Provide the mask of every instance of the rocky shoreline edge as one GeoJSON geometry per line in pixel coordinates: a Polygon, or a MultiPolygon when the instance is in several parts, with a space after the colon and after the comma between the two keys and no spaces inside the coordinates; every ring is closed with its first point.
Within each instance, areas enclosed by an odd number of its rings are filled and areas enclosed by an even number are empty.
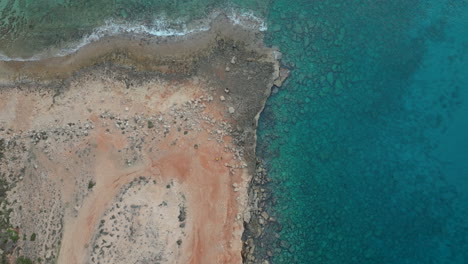
{"type": "MultiPolygon", "coordinates": [[[[78,80],[79,76],[95,69],[106,72],[114,70],[121,73],[118,79],[126,84],[128,88],[154,78],[173,79],[193,77],[200,73],[216,89],[211,91],[223,104],[228,97],[230,106],[226,108],[226,115],[233,119],[234,129],[229,131],[234,143],[241,149],[251,178],[247,186],[248,198],[248,205],[242,216],[244,224],[242,258],[244,263],[267,263],[272,254],[272,250],[260,250],[265,237],[270,236],[269,228],[276,220],[267,214],[266,206],[272,196],[264,186],[268,181],[265,170],[255,154],[256,138],[258,119],[273,88],[280,87],[289,74],[287,69],[280,67],[281,54],[277,50],[265,47],[263,43],[263,33],[255,32],[233,25],[226,19],[221,16],[213,21],[212,30],[188,36],[169,38],[155,38],[128,36],[120,36],[102,40],[86,47],[71,56],[31,62],[0,62],[0,85],[3,90],[37,86],[44,90],[55,91],[59,96],[64,86],[69,85],[70,80],[78,80]],[[261,71],[251,78],[255,69],[261,71]],[[211,64],[219,64],[217,69],[211,64]]],[[[237,187],[233,185],[235,193],[237,187]]],[[[7,131],[6,127],[1,131],[7,131]]]]}
{"type": "MultiPolygon", "coordinates": [[[[285,241],[281,241],[278,232],[281,231],[281,224],[273,215],[268,213],[269,209],[272,208],[275,202],[274,195],[271,189],[268,185],[271,181],[263,160],[255,154],[255,170],[252,174],[248,189],[248,206],[249,208],[244,216],[244,231],[242,236],[243,244],[242,253],[243,263],[248,264],[269,264],[276,251],[283,249],[288,249],[289,247],[285,241]]],[[[271,90],[280,88],[290,75],[290,68],[281,64],[281,56],[278,56],[278,62],[280,63],[279,76],[271,88],[271,90]]],[[[266,104],[264,103],[262,109],[256,117],[257,124],[259,118],[266,104]]],[[[257,143],[255,139],[255,148],[257,143]]]]}

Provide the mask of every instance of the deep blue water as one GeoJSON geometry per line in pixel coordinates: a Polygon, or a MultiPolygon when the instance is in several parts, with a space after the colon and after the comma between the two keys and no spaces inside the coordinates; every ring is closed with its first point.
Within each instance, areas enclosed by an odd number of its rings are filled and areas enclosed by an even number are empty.
{"type": "Polygon", "coordinates": [[[268,44],[279,46],[283,52],[286,64],[294,68],[291,77],[285,86],[269,100],[260,122],[258,152],[267,162],[277,204],[270,210],[277,215],[283,226],[280,239],[288,241],[292,248],[276,248],[274,263],[468,263],[468,1],[421,1],[417,0],[369,1],[360,0],[298,1],[275,0],[269,12],[268,44]]]}

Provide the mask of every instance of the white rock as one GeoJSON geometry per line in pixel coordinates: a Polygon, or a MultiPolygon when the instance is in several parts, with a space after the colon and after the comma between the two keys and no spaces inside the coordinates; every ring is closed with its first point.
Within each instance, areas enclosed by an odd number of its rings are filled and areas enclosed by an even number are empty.
{"type": "Polygon", "coordinates": [[[273,51],[273,53],[275,60],[281,60],[282,59],[282,55],[281,52],[277,51],[273,51]]]}
{"type": "Polygon", "coordinates": [[[223,101],[225,101],[225,97],[224,96],[220,96],[220,100],[223,101]]]}
{"type": "Polygon", "coordinates": [[[234,107],[229,107],[228,110],[230,114],[233,114],[235,111],[234,107]]]}
{"type": "Polygon", "coordinates": [[[250,222],[251,218],[251,216],[250,211],[246,211],[245,213],[244,211],[244,217],[243,217],[245,222],[248,223],[250,222]]]}

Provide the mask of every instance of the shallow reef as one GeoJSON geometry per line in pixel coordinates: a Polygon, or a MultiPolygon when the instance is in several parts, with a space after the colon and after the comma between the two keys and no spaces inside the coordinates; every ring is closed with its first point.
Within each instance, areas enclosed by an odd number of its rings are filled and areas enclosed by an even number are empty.
{"type": "MultiPolygon", "coordinates": [[[[260,120],[258,154],[265,159],[269,175],[272,180],[273,203],[268,212],[279,220],[279,224],[271,227],[277,238],[275,249],[268,249],[269,243],[265,242],[263,249],[273,255],[273,263],[465,263],[468,257],[466,216],[467,167],[462,165],[468,154],[467,144],[455,144],[467,141],[466,108],[468,78],[463,69],[467,69],[466,46],[468,7],[466,2],[436,1],[382,1],[378,3],[363,1],[330,1],[274,1],[268,18],[269,29],[268,38],[270,44],[278,46],[283,53],[283,62],[293,70],[287,83],[270,98],[260,120]]],[[[263,251],[260,242],[258,250],[263,251]]]]}

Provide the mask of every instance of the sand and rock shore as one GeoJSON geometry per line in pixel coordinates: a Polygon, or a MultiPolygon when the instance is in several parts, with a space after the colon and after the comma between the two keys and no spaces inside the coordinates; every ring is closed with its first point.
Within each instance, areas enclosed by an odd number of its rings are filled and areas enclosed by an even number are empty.
{"type": "Polygon", "coordinates": [[[268,181],[255,156],[257,120],[274,85],[280,86],[288,72],[279,68],[280,51],[264,47],[262,34],[231,23],[222,14],[212,22],[211,30],[185,36],[160,38],[143,35],[122,35],[104,38],[88,45],[68,56],[28,62],[0,62],[0,169],[2,185],[2,232],[8,238],[2,242],[3,258],[14,263],[18,257],[46,263],[269,263],[256,255],[253,240],[260,235],[265,224],[275,220],[262,210],[262,205],[268,197],[260,186],[268,181]]]}

